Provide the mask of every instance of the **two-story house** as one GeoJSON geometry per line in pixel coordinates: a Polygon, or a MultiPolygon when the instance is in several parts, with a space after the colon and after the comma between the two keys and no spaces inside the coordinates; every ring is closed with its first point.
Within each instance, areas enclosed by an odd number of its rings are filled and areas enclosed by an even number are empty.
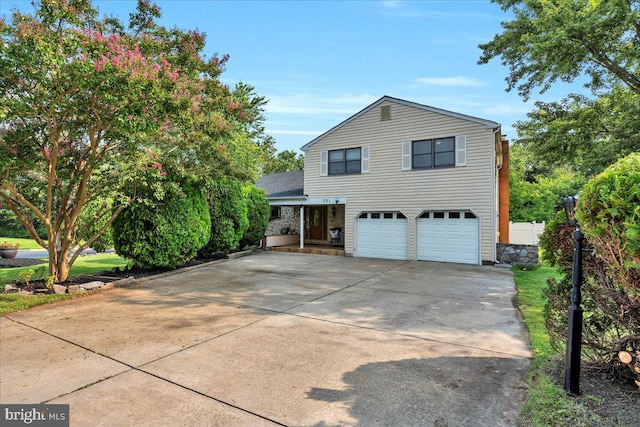
{"type": "MultiPolygon", "coordinates": [[[[340,228],[345,253],[351,256],[467,263],[472,264],[491,263],[496,260],[496,244],[499,231],[499,201],[498,176],[502,163],[501,126],[495,122],[385,96],[303,146],[305,161],[303,183],[298,178],[295,191],[279,197],[265,185],[272,208],[288,210],[289,226],[300,245],[331,242],[331,229],[340,228]]],[[[288,179],[286,173],[278,179],[288,179]]]]}

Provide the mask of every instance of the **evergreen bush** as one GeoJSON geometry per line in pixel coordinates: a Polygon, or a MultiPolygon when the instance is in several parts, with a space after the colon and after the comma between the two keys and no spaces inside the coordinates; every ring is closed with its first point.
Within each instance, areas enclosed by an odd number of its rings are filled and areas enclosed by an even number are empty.
{"type": "Polygon", "coordinates": [[[209,241],[199,252],[201,256],[208,257],[214,254],[230,252],[237,249],[243,236],[249,225],[247,214],[247,204],[243,192],[242,185],[239,181],[228,178],[221,178],[206,185],[205,194],[209,204],[211,220],[211,233],[209,241]]]}
{"type": "MultiPolygon", "coordinates": [[[[587,183],[580,194],[577,212],[578,221],[585,236],[583,258],[582,307],[584,311],[583,340],[583,354],[593,367],[613,373],[622,378],[640,378],[635,369],[635,365],[621,363],[619,352],[633,355],[634,363],[640,365],[638,354],[640,350],[640,299],[638,227],[640,223],[640,155],[632,155],[621,160],[587,183]]],[[[540,246],[544,251],[543,260],[558,268],[563,275],[561,281],[550,279],[544,293],[548,302],[545,307],[546,325],[554,347],[563,351],[567,333],[567,312],[572,288],[571,279],[574,245],[572,234],[574,229],[566,224],[564,213],[558,213],[552,222],[548,223],[540,240],[540,246]]]]}
{"type": "Polygon", "coordinates": [[[198,252],[207,242],[211,233],[211,221],[208,204],[204,196],[191,179],[168,175],[161,171],[162,165],[154,163],[143,179],[135,184],[136,201],[121,212],[112,225],[115,248],[118,254],[133,261],[136,266],[147,268],[166,267],[171,268],[179,266],[194,258],[198,252]]]}
{"type": "Polygon", "coordinates": [[[240,245],[242,247],[250,246],[258,244],[264,236],[269,221],[270,211],[270,206],[266,198],[264,190],[258,188],[253,185],[244,186],[244,192],[247,208],[248,227],[243,236],[240,245]]]}

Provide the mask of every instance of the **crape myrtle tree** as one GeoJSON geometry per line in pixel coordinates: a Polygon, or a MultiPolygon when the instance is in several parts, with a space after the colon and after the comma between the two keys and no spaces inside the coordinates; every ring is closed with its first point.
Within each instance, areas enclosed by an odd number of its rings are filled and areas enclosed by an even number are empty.
{"type": "Polygon", "coordinates": [[[482,64],[499,57],[509,71],[506,81],[508,91],[515,90],[527,101],[535,90],[544,92],[557,82],[571,83],[582,80],[592,92],[593,98],[575,93],[558,102],[537,102],[527,121],[518,122],[516,126],[520,142],[532,148],[539,161],[553,167],[570,164],[573,168],[587,177],[593,177],[616,160],[640,149],[640,48],[640,0],[493,0],[505,10],[513,13],[513,19],[502,23],[503,31],[495,36],[490,42],[479,45],[483,52],[479,62],[482,64]]]}
{"type": "Polygon", "coordinates": [[[218,142],[252,118],[234,98],[233,92],[218,80],[228,56],[203,56],[205,37],[199,32],[163,28],[154,22],[161,15],[156,5],[140,0],[127,28],[116,17],[100,18],[89,0],[42,0],[35,3],[32,15],[14,10],[11,21],[0,20],[0,208],[11,210],[39,244],[48,250],[50,274],[59,282],[66,280],[70,267],[83,249],[90,246],[136,196],[118,193],[120,186],[136,180],[136,176],[161,153],[186,170],[200,169],[205,174],[224,175],[229,167],[225,146],[218,142]],[[92,232],[79,218],[87,205],[100,199],[110,201],[94,208],[103,226],[92,232]],[[35,233],[40,224],[46,228],[46,240],[35,233]],[[30,196],[44,193],[43,198],[30,196]]]}

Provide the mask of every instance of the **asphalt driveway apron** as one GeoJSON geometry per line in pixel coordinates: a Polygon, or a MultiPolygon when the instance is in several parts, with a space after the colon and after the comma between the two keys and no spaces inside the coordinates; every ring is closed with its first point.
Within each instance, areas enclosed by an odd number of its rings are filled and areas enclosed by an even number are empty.
{"type": "Polygon", "coordinates": [[[69,403],[72,426],[140,426],[144,425],[215,426],[506,426],[515,425],[523,397],[522,382],[529,367],[530,349],[512,300],[515,292],[511,271],[502,268],[271,252],[212,264],[186,272],[157,278],[131,288],[107,290],[87,297],[39,307],[0,318],[0,403],[69,403]]]}

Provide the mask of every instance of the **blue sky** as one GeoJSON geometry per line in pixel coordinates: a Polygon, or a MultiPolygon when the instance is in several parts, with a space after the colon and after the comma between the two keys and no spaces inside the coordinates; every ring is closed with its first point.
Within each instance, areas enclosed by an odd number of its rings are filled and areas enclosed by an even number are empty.
{"type": "MultiPolygon", "coordinates": [[[[557,100],[570,91],[581,91],[577,86],[558,85],[543,95],[536,94],[525,104],[516,93],[505,93],[507,70],[497,59],[486,65],[476,65],[481,52],[477,44],[489,41],[501,30],[500,23],[511,18],[489,0],[397,1],[266,1],[158,0],[163,13],[162,24],[187,29],[197,28],[207,34],[206,55],[229,53],[230,59],[221,79],[231,86],[240,81],[253,85],[257,93],[269,100],[266,109],[266,130],[276,139],[276,148],[295,150],[383,96],[387,95],[499,122],[508,138],[516,139],[513,123],[525,119],[535,100],[557,100]]],[[[137,2],[121,0],[93,1],[101,13],[118,15],[125,21],[137,2]]],[[[13,5],[22,10],[31,10],[30,1],[0,0],[0,13],[7,18],[13,5]]]]}

